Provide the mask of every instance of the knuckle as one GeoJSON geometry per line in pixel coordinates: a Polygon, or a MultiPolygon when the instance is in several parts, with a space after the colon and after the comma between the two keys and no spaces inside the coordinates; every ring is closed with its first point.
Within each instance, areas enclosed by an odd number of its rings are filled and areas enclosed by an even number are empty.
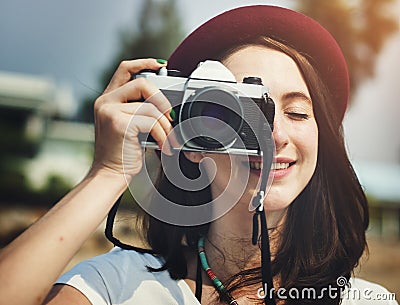
{"type": "Polygon", "coordinates": [[[99,97],[95,100],[94,105],[94,109],[96,113],[101,107],[104,103],[104,97],[103,95],[99,97]]]}
{"type": "Polygon", "coordinates": [[[146,78],[142,77],[139,77],[137,78],[132,82],[136,85],[134,86],[137,86],[141,88],[148,86],[149,82],[146,78]]]}
{"type": "Polygon", "coordinates": [[[129,61],[127,60],[122,60],[119,65],[118,68],[120,70],[127,70],[129,65],[129,61]]]}
{"type": "Polygon", "coordinates": [[[142,104],[147,108],[147,111],[151,116],[158,117],[158,114],[159,112],[157,108],[154,104],[150,103],[146,103],[142,104]]]}
{"type": "Polygon", "coordinates": [[[96,108],[96,114],[101,118],[107,118],[111,117],[112,111],[112,105],[108,104],[103,102],[103,103],[98,104],[98,105],[96,108]]]}
{"type": "Polygon", "coordinates": [[[101,98],[97,98],[94,103],[93,106],[94,113],[97,115],[97,114],[99,111],[99,110],[104,103],[102,99],[101,98]]]}
{"type": "Polygon", "coordinates": [[[97,98],[94,103],[94,112],[97,113],[98,111],[104,103],[104,99],[103,96],[101,96],[97,98]]]}

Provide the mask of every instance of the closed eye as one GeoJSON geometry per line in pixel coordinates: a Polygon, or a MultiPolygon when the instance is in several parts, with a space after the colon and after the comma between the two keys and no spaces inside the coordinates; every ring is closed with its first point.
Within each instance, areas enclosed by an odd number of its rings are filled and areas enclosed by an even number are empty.
{"type": "Polygon", "coordinates": [[[286,112],[286,114],[293,118],[297,120],[305,120],[309,119],[310,116],[308,114],[304,113],[290,112],[286,112]]]}

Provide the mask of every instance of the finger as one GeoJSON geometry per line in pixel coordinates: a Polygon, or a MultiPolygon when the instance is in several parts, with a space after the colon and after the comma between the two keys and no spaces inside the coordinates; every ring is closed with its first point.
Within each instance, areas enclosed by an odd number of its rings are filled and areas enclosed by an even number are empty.
{"type": "Polygon", "coordinates": [[[160,90],[150,82],[146,79],[142,78],[138,78],[125,84],[106,95],[101,99],[106,103],[126,103],[130,101],[134,101],[143,100],[147,103],[150,103],[157,107],[163,114],[167,116],[169,120],[173,121],[172,120],[170,113],[172,107],[170,102],[160,90]]]}
{"type": "Polygon", "coordinates": [[[115,106],[121,111],[126,114],[136,116],[147,116],[156,119],[163,129],[168,133],[172,130],[172,126],[170,122],[166,116],[162,113],[159,110],[153,103],[147,103],[136,102],[132,103],[119,104],[115,106]]]}
{"type": "Polygon", "coordinates": [[[114,74],[109,84],[103,93],[107,93],[117,88],[130,81],[133,74],[138,74],[141,70],[148,69],[157,70],[166,65],[166,63],[159,63],[156,59],[151,58],[143,59],[130,60],[122,61],[117,69],[114,74]]]}
{"type": "Polygon", "coordinates": [[[149,133],[154,139],[161,150],[168,155],[172,155],[172,151],[168,142],[167,134],[157,119],[151,117],[145,116],[137,115],[132,119],[131,119],[126,133],[126,137],[130,138],[135,137],[140,133],[149,133]]]}
{"type": "Polygon", "coordinates": [[[173,129],[171,124],[167,117],[162,113],[159,110],[154,104],[150,103],[146,103],[134,102],[136,103],[131,103],[121,104],[117,106],[120,107],[121,111],[127,114],[133,115],[148,116],[155,118],[159,123],[164,130],[167,135],[169,143],[175,148],[179,148],[180,146],[173,129]]]}

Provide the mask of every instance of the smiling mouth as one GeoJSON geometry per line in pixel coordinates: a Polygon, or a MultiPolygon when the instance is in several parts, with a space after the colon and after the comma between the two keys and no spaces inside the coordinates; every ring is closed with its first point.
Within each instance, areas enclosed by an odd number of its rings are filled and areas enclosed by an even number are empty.
{"type": "MultiPolygon", "coordinates": [[[[278,162],[274,162],[273,164],[272,162],[271,170],[282,170],[286,169],[295,164],[295,162],[285,163],[278,162]]],[[[260,170],[262,167],[262,163],[257,161],[250,161],[249,164],[250,169],[255,170],[260,170]]]]}

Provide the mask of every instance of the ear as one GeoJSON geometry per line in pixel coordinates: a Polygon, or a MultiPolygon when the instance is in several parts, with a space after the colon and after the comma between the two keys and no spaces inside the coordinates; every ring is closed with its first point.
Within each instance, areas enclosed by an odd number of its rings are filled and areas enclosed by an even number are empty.
{"type": "Polygon", "coordinates": [[[186,158],[190,161],[194,163],[198,163],[202,160],[204,156],[203,153],[199,152],[190,152],[186,151],[184,152],[183,152],[186,158]]]}

